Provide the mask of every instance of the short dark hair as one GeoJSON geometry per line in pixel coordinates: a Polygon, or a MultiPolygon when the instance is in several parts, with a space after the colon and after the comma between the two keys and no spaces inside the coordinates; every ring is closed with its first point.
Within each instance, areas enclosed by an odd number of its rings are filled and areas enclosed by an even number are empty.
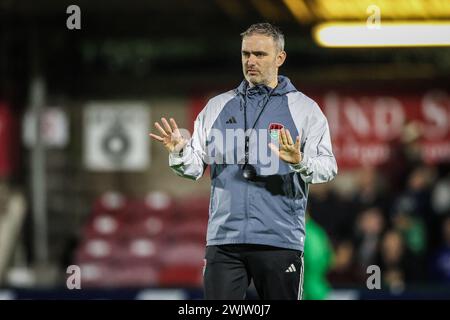
{"type": "Polygon", "coordinates": [[[281,30],[277,27],[269,23],[258,23],[251,25],[248,29],[240,34],[242,38],[255,34],[259,34],[268,36],[272,37],[272,38],[280,51],[283,51],[284,49],[285,42],[284,35],[281,30]]]}

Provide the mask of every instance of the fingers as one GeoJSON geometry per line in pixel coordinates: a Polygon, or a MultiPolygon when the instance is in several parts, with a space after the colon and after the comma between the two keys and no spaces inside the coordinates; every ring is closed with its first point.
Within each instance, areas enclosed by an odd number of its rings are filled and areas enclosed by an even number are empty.
{"type": "Polygon", "coordinates": [[[164,140],[163,138],[157,135],[150,133],[152,134],[149,134],[152,138],[158,141],[163,142],[164,140]]]}
{"type": "Polygon", "coordinates": [[[172,134],[172,129],[169,124],[167,120],[165,119],[167,118],[162,117],[164,118],[161,118],[162,123],[165,129],[168,134],[172,134]]]}
{"type": "Polygon", "coordinates": [[[300,147],[300,140],[301,142],[300,138],[301,139],[300,135],[296,137],[296,141],[295,146],[298,150],[300,147]]]}
{"type": "Polygon", "coordinates": [[[155,122],[155,126],[158,131],[164,136],[162,137],[168,137],[168,135],[161,126],[158,122],[155,122]]]}
{"type": "Polygon", "coordinates": [[[286,129],[286,135],[287,141],[289,145],[293,145],[294,143],[292,138],[288,129],[286,129]]]}
{"type": "Polygon", "coordinates": [[[283,147],[284,144],[282,138],[282,134],[281,130],[282,132],[281,128],[278,132],[278,142],[280,147],[283,147]]]}
{"type": "Polygon", "coordinates": [[[281,147],[284,148],[290,147],[294,145],[294,143],[291,135],[290,134],[289,130],[288,130],[284,128],[280,130],[279,131],[279,142],[281,147]]]}
{"type": "Polygon", "coordinates": [[[178,129],[178,127],[174,119],[172,118],[170,118],[170,124],[172,125],[173,131],[177,131],[178,129]]]}
{"type": "Polygon", "coordinates": [[[289,145],[288,142],[286,135],[285,129],[283,128],[279,131],[279,135],[281,136],[281,142],[284,146],[288,146],[289,145]]]}

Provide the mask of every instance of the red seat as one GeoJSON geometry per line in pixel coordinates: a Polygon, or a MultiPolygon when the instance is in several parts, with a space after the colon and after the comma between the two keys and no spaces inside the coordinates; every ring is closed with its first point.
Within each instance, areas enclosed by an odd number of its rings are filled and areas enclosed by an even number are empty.
{"type": "Polygon", "coordinates": [[[209,215],[209,197],[201,197],[197,196],[195,197],[186,197],[182,199],[177,202],[177,216],[182,219],[186,218],[190,219],[195,217],[196,218],[202,218],[207,220],[209,215]]]}
{"type": "Polygon", "coordinates": [[[193,242],[181,242],[179,243],[165,246],[163,251],[159,252],[161,261],[163,266],[184,265],[198,266],[203,264],[205,251],[205,245],[193,242]]]}
{"type": "Polygon", "coordinates": [[[76,252],[75,257],[77,264],[91,262],[113,262],[116,258],[122,254],[124,249],[122,245],[118,242],[114,240],[108,239],[94,238],[90,238],[92,239],[87,239],[77,248],[76,252]]]}
{"type": "Polygon", "coordinates": [[[172,242],[195,242],[203,245],[207,244],[206,243],[207,222],[202,219],[198,219],[182,220],[177,222],[173,222],[168,229],[171,231],[166,234],[166,239],[172,242]]]}
{"type": "Polygon", "coordinates": [[[104,193],[99,197],[95,200],[93,207],[93,214],[95,215],[108,214],[119,217],[123,215],[129,208],[130,204],[130,200],[126,196],[119,192],[111,191],[104,193]]]}
{"type": "Polygon", "coordinates": [[[174,285],[197,286],[201,283],[205,246],[208,211],[208,198],[187,199],[176,206],[174,201],[164,193],[156,192],[149,193],[145,199],[129,199],[120,193],[108,192],[97,199],[93,207],[93,213],[84,227],[81,243],[75,252],[75,263],[82,267],[82,283],[87,286],[110,287],[134,287],[149,286],[166,285],[174,285]]]}
{"type": "Polygon", "coordinates": [[[130,208],[127,213],[126,217],[127,221],[132,221],[136,219],[143,219],[149,217],[159,217],[163,219],[167,219],[173,217],[175,211],[175,207],[174,203],[170,197],[166,193],[160,192],[149,192],[144,199],[136,199],[132,200],[130,204],[130,208]]]}
{"type": "Polygon", "coordinates": [[[112,274],[110,274],[112,283],[116,287],[142,287],[155,286],[159,285],[159,272],[158,268],[151,264],[143,265],[126,264],[124,265],[118,265],[114,270],[112,274]]]}
{"type": "Polygon", "coordinates": [[[159,272],[158,267],[150,264],[146,265],[122,264],[110,264],[90,262],[91,263],[86,263],[80,264],[81,274],[81,283],[82,287],[107,287],[111,288],[126,287],[130,288],[137,287],[158,286],[159,272]]]}
{"type": "Polygon", "coordinates": [[[106,263],[100,262],[87,262],[83,263],[79,263],[80,268],[81,272],[81,284],[82,288],[91,287],[106,287],[110,286],[110,280],[113,273],[111,265],[106,263]]]}
{"type": "Polygon", "coordinates": [[[165,268],[160,271],[159,278],[159,285],[163,286],[174,287],[179,287],[177,286],[186,287],[201,287],[203,283],[203,266],[177,265],[179,266],[170,266],[165,268]]]}
{"type": "Polygon", "coordinates": [[[83,236],[85,239],[94,238],[117,238],[122,231],[123,225],[122,221],[117,217],[113,215],[109,214],[100,214],[92,216],[85,227],[84,226],[83,236]]]}
{"type": "Polygon", "coordinates": [[[161,262],[161,253],[165,247],[158,242],[148,238],[135,238],[127,241],[124,245],[124,249],[121,256],[119,258],[121,263],[128,263],[136,265],[159,265],[161,262]]]}
{"type": "Polygon", "coordinates": [[[123,238],[129,240],[138,237],[158,238],[162,236],[168,229],[170,222],[167,220],[157,216],[150,216],[152,217],[147,217],[130,221],[122,226],[120,233],[123,238]]]}

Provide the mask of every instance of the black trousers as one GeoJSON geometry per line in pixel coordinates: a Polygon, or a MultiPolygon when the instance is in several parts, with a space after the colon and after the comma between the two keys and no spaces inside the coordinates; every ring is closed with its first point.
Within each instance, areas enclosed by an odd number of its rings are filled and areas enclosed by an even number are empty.
{"type": "Polygon", "coordinates": [[[245,300],[247,290],[252,279],[260,299],[269,300],[301,300],[303,288],[303,253],[300,251],[262,245],[233,244],[227,245],[207,246],[205,258],[204,279],[205,299],[212,300],[245,300]]]}

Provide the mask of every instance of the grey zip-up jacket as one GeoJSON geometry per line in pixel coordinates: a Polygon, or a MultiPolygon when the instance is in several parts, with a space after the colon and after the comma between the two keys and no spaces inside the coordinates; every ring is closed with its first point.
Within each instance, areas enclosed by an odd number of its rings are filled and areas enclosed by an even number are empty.
{"type": "Polygon", "coordinates": [[[337,164],[333,154],[328,123],[317,103],[296,89],[287,77],[279,76],[277,87],[273,90],[265,86],[254,86],[250,88],[245,80],[235,89],[212,98],[198,116],[195,122],[193,135],[181,154],[169,154],[169,165],[178,175],[196,180],[202,176],[207,165],[211,165],[211,192],[207,238],[207,245],[236,244],[260,244],[303,251],[305,238],[305,215],[308,193],[308,183],[323,183],[331,180],[337,175],[337,164]],[[304,157],[298,165],[291,165],[277,158],[267,146],[269,142],[278,143],[277,130],[281,126],[289,130],[295,143],[295,137],[301,136],[301,151],[304,157]],[[242,177],[242,164],[244,160],[245,128],[250,132],[249,163],[253,164],[259,174],[255,182],[246,180],[242,177]],[[244,110],[247,114],[247,126],[244,125],[244,110]],[[264,109],[256,123],[254,123],[262,109],[264,109]]]}

